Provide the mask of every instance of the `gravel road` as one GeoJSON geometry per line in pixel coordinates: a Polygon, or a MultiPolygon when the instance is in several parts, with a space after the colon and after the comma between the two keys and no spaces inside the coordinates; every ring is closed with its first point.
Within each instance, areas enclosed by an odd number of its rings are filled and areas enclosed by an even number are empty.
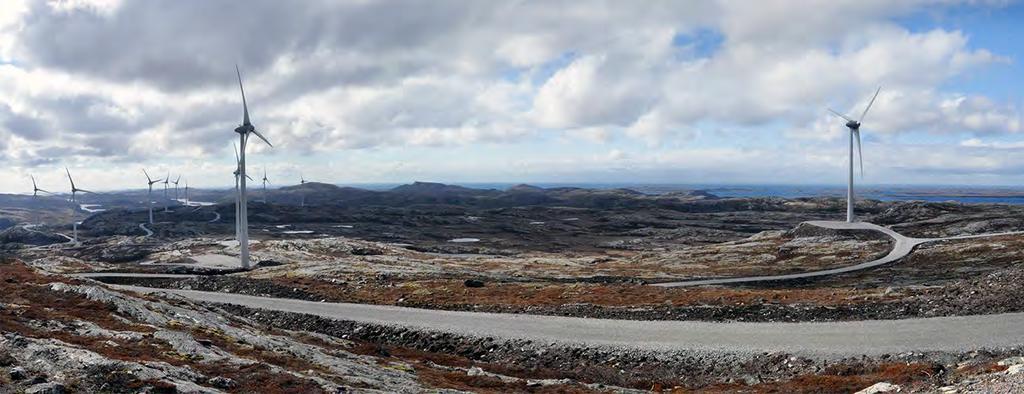
{"type": "Polygon", "coordinates": [[[728,278],[703,279],[656,283],[651,285],[662,287],[678,287],[731,284],[802,279],[832,275],[867,269],[894,262],[910,254],[916,246],[925,243],[932,242],[1023,234],[1024,232],[1009,232],[936,238],[914,238],[904,236],[886,227],[864,222],[809,221],[808,224],[828,229],[839,230],[870,230],[882,232],[895,240],[892,250],[886,255],[878,259],[854,265],[832,269],[781,275],[737,277],[728,278]]]}
{"type": "Polygon", "coordinates": [[[962,352],[982,348],[999,348],[1024,344],[1024,313],[878,321],[807,323],[726,323],[679,321],[645,321],[577,318],[550,316],[445,311],[386,306],[340,303],[328,303],[188,290],[158,289],[130,286],[115,286],[123,289],[146,293],[165,292],[200,301],[239,305],[253,308],[309,314],[332,319],[433,330],[471,336],[492,337],[595,346],[606,346],[644,350],[753,353],[781,351],[795,354],[844,357],[848,356],[893,354],[912,351],[962,352]]]}

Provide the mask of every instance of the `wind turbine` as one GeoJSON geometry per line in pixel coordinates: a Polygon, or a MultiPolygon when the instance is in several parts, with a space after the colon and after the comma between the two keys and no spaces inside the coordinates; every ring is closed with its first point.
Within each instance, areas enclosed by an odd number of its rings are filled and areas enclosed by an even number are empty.
{"type": "Polygon", "coordinates": [[[174,190],[175,194],[175,201],[179,200],[179,183],[181,179],[181,174],[179,174],[175,181],[172,182],[175,186],[174,190]]]}
{"type": "Polygon", "coordinates": [[[70,182],[71,190],[72,195],[71,200],[72,203],[77,203],[76,193],[80,192],[89,193],[94,193],[84,189],[77,188],[69,171],[66,166],[66,171],[68,178],[70,182]]]}
{"type": "Polygon", "coordinates": [[[266,187],[269,181],[267,177],[266,169],[264,165],[263,172],[264,172],[262,180],[263,186],[263,203],[267,205],[267,189],[266,187]]]}
{"type": "MultiPolygon", "coordinates": [[[[300,195],[300,207],[304,207],[304,205],[305,191],[301,188],[299,189],[300,195]]],[[[305,185],[306,181],[300,171],[300,185],[305,185]]]]}
{"type": "Polygon", "coordinates": [[[143,170],[146,177],[147,177],[148,187],[147,201],[149,222],[151,225],[154,223],[152,206],[153,208],[153,203],[151,195],[152,195],[152,188],[153,184],[158,183],[164,181],[160,179],[153,180],[148,174],[144,168],[143,170]]]}
{"type": "MultiPolygon", "coordinates": [[[[43,189],[38,188],[36,181],[33,175],[30,175],[32,181],[33,187],[33,200],[37,199],[38,192],[43,192],[51,195],[54,194],[50,192],[43,189]]],[[[35,214],[37,220],[41,221],[42,214],[40,213],[35,214]]]]}
{"type": "Polygon", "coordinates": [[[169,212],[168,193],[168,189],[170,174],[168,170],[167,175],[163,180],[164,188],[164,192],[163,197],[165,201],[165,207],[164,212],[169,212]]]}
{"type": "Polygon", "coordinates": [[[37,185],[36,181],[34,178],[34,176],[30,175],[31,179],[32,179],[33,189],[33,197],[37,197],[38,192],[43,192],[48,194],[52,194],[52,193],[43,189],[38,188],[37,185]]]}
{"type": "Polygon", "coordinates": [[[854,139],[856,139],[857,153],[859,160],[861,176],[863,177],[863,160],[861,146],[860,128],[865,117],[880,91],[881,87],[880,85],[862,113],[859,119],[855,120],[832,109],[828,109],[829,112],[847,121],[845,125],[850,130],[849,139],[849,163],[848,182],[847,205],[847,221],[852,223],[855,219],[854,212],[854,192],[853,188],[854,170],[854,139]]]}
{"type": "Polygon", "coordinates": [[[187,179],[185,182],[185,186],[184,190],[185,194],[185,204],[186,206],[190,206],[189,189],[189,185],[188,187],[187,179]]]}
{"type": "Polygon", "coordinates": [[[236,64],[236,73],[238,80],[243,103],[243,123],[234,130],[239,134],[240,142],[240,156],[238,167],[240,172],[238,194],[238,204],[240,213],[239,220],[241,225],[239,233],[240,255],[241,265],[243,269],[250,269],[248,240],[246,185],[245,160],[246,146],[247,140],[250,134],[254,134],[268,145],[272,147],[271,143],[255,129],[255,127],[251,124],[239,69],[236,64]]]}

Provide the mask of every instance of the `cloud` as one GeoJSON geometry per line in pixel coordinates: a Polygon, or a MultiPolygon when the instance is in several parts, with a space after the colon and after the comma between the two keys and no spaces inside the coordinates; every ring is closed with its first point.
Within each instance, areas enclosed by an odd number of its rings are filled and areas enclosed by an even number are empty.
{"type": "Polygon", "coordinates": [[[635,121],[651,105],[658,99],[657,94],[644,74],[634,73],[632,64],[622,64],[609,60],[608,55],[595,55],[579,58],[547,80],[535,96],[533,112],[538,124],[550,128],[572,128],[599,125],[627,126],[635,121]],[[622,77],[629,74],[629,78],[622,77]]]}
{"type": "MultiPolygon", "coordinates": [[[[961,5],[955,1],[851,1],[807,2],[790,0],[632,3],[615,1],[477,2],[446,0],[424,3],[373,1],[178,1],[161,3],[102,0],[47,1],[13,0],[0,11],[0,133],[2,158],[22,167],[52,162],[55,155],[80,163],[140,163],[158,153],[162,159],[190,162],[224,156],[240,116],[239,99],[232,66],[241,65],[255,124],[275,142],[274,156],[287,158],[328,151],[372,151],[395,147],[437,147],[443,149],[492,144],[521,144],[556,137],[600,147],[590,156],[605,157],[610,144],[640,144],[651,149],[701,140],[705,129],[733,128],[748,133],[779,134],[795,143],[815,143],[843,136],[843,126],[825,116],[824,107],[856,113],[876,86],[885,86],[867,123],[865,132],[886,135],[922,133],[996,135],[1020,132],[1020,104],[1001,102],[981,92],[951,90],[949,81],[1008,62],[998,51],[972,46],[968,32],[938,28],[910,30],[900,24],[901,18],[961,5]]],[[[722,141],[694,157],[728,153],[732,160],[760,160],[749,153],[735,154],[722,141]]],[[[524,161],[532,152],[508,152],[524,161]]]]}

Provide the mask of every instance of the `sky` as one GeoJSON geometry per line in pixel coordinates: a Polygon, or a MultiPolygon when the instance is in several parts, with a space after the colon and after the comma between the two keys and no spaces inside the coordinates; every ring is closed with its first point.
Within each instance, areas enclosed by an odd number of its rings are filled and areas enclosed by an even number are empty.
{"type": "Polygon", "coordinates": [[[3,0],[0,19],[0,192],[31,193],[31,174],[48,190],[68,188],[64,167],[69,167],[79,187],[92,190],[144,188],[143,168],[202,187],[227,187],[233,184],[235,132],[243,114],[234,66],[241,68],[253,125],[274,144],[272,148],[250,141],[247,170],[259,179],[265,169],[273,187],[296,184],[301,173],[307,180],[341,184],[410,182],[812,184],[845,184],[849,133],[827,107],[857,118],[879,85],[882,90],[862,126],[864,173],[856,182],[883,184],[1017,185],[1024,183],[1023,70],[1024,5],[1010,1],[957,0],[566,1],[184,0],[162,2],[113,0],[3,0]]]}

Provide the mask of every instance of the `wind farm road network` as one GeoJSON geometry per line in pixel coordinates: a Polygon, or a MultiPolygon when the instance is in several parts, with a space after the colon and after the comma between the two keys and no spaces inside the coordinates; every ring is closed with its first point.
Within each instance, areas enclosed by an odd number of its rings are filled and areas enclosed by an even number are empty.
{"type": "Polygon", "coordinates": [[[860,230],[879,231],[894,239],[893,247],[888,254],[878,259],[854,265],[832,269],[780,275],[702,279],[657,283],[651,285],[661,287],[682,287],[706,285],[718,285],[801,279],[832,275],[862,270],[894,262],[910,254],[916,246],[926,243],[932,242],[1024,234],[1024,231],[959,236],[936,238],[914,238],[904,236],[886,227],[864,222],[809,221],[804,223],[819,227],[837,230],[860,230]]]}
{"type": "Polygon", "coordinates": [[[149,237],[153,235],[154,234],[153,231],[152,231],[146,227],[145,223],[140,223],[139,226],[142,230],[146,232],[146,233],[145,237],[149,237]]]}
{"type": "Polygon", "coordinates": [[[654,351],[725,352],[747,354],[776,351],[827,357],[892,354],[911,351],[961,352],[982,348],[1010,347],[1024,343],[1024,313],[956,317],[846,322],[797,323],[772,323],[618,320],[518,314],[504,314],[434,310],[389,306],[342,303],[327,303],[290,299],[260,297],[227,293],[114,285],[116,288],[144,293],[168,293],[203,302],[231,304],[268,310],[309,314],[331,319],[444,332],[467,336],[494,337],[591,346],[625,348],[654,351]]]}
{"type": "MultiPolygon", "coordinates": [[[[395,306],[316,302],[294,299],[262,297],[228,293],[118,285],[110,285],[116,288],[143,293],[167,293],[203,302],[230,304],[261,309],[314,315],[331,319],[443,332],[476,337],[494,337],[580,345],[656,351],[679,351],[744,353],[779,352],[829,357],[894,354],[904,352],[963,352],[984,348],[1012,347],[1024,344],[1024,313],[864,321],[779,323],[618,320],[520,314],[507,314],[420,309],[395,306]]],[[[803,278],[841,273],[870,268],[895,261],[909,254],[915,246],[928,242],[986,237],[1024,233],[1016,232],[937,238],[912,238],[901,235],[890,229],[869,223],[807,222],[813,225],[833,229],[863,229],[883,232],[896,240],[891,252],[879,259],[843,268],[787,275],[701,280],[656,284],[660,286],[689,286],[803,278]]],[[[109,273],[83,273],[74,276],[88,278],[111,276],[128,277],[188,277],[159,274],[109,273]]]]}

